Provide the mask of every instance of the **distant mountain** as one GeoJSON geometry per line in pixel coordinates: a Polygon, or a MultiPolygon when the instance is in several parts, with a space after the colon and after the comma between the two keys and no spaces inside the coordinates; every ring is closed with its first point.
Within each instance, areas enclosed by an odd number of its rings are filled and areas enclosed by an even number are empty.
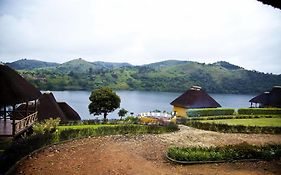
{"type": "Polygon", "coordinates": [[[228,70],[236,70],[243,69],[243,68],[229,63],[225,61],[220,61],[212,64],[218,66],[219,66],[224,68],[228,70]]]}
{"type": "Polygon", "coordinates": [[[58,66],[57,65],[57,69],[59,72],[66,73],[72,72],[79,73],[85,73],[89,71],[91,69],[100,69],[100,68],[90,62],[84,60],[80,58],[79,59],[75,59],[61,64],[58,66]]]}
{"type": "Polygon", "coordinates": [[[110,69],[124,67],[131,67],[132,65],[128,63],[121,63],[107,62],[97,61],[92,63],[95,64],[107,69],[110,69]]]}
{"type": "Polygon", "coordinates": [[[76,59],[50,68],[32,69],[32,72],[26,71],[21,72],[23,76],[36,86],[43,90],[91,90],[103,86],[107,86],[117,90],[133,90],[156,91],[184,91],[194,85],[200,86],[208,92],[213,93],[249,93],[253,94],[260,93],[277,85],[281,86],[281,75],[267,74],[255,71],[250,71],[236,65],[223,61],[218,62],[211,64],[197,63],[199,62],[184,61],[170,60],[139,66],[133,66],[127,63],[92,62],[89,62],[82,59],[76,59]]]}
{"type": "Polygon", "coordinates": [[[7,63],[5,64],[12,68],[18,70],[30,70],[38,68],[55,67],[60,64],[57,63],[49,62],[40,61],[38,60],[24,59],[20,59],[22,60],[18,60],[10,63],[7,63]]]}
{"type": "Polygon", "coordinates": [[[185,64],[191,61],[187,61],[171,60],[165,60],[167,61],[163,61],[149,64],[144,65],[142,66],[146,66],[152,68],[159,68],[168,66],[172,66],[176,65],[185,64]]]}
{"type": "Polygon", "coordinates": [[[98,71],[111,69],[123,67],[128,67],[132,66],[131,64],[127,63],[115,63],[98,61],[96,62],[89,62],[81,58],[78,58],[64,63],[59,65],[57,68],[60,72],[67,73],[72,72],[79,73],[94,72],[98,71]]]}

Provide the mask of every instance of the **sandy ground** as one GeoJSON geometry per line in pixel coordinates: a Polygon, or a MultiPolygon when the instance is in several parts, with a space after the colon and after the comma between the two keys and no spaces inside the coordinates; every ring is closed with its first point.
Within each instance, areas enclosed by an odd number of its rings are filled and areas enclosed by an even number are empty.
{"type": "Polygon", "coordinates": [[[235,144],[243,142],[247,142],[252,144],[281,143],[281,135],[255,134],[228,134],[209,131],[205,131],[184,126],[180,126],[180,131],[172,133],[156,135],[120,136],[111,136],[87,138],[73,141],[58,145],[52,146],[33,155],[29,156],[26,160],[19,164],[13,174],[39,175],[73,175],[78,174],[117,175],[152,175],[191,174],[210,175],[215,174],[220,175],[242,175],[247,174],[251,175],[274,174],[281,174],[281,161],[274,161],[268,162],[264,161],[252,162],[229,163],[194,165],[184,165],[174,164],[165,159],[164,153],[168,147],[173,145],[182,146],[196,145],[207,146],[231,144],[235,144]]]}

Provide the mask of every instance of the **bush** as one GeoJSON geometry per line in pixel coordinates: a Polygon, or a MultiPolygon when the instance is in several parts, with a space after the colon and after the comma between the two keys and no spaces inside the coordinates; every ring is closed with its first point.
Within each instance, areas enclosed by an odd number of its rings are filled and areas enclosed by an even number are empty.
{"type": "Polygon", "coordinates": [[[67,129],[60,131],[59,135],[60,141],[76,138],[80,138],[90,136],[114,135],[123,134],[144,134],[148,133],[153,134],[157,134],[167,132],[171,132],[176,131],[178,130],[178,126],[173,124],[171,124],[167,126],[149,125],[119,125],[105,126],[101,126],[97,128],[92,128],[72,129],[67,129]]]}
{"type": "Polygon", "coordinates": [[[277,159],[278,161],[281,157],[281,145],[275,145],[271,144],[262,146],[249,145],[248,143],[243,143],[235,145],[230,145],[219,147],[173,147],[168,149],[167,153],[168,157],[178,161],[220,161],[222,160],[229,161],[245,159],[257,159],[272,160],[277,159]]]}
{"type": "Polygon", "coordinates": [[[238,114],[243,115],[281,115],[281,108],[242,108],[238,109],[238,114]]]}
{"type": "Polygon", "coordinates": [[[58,118],[55,119],[51,118],[49,119],[47,119],[42,122],[36,123],[32,126],[32,128],[34,133],[33,134],[35,135],[49,133],[55,132],[58,125],[59,125],[60,121],[60,119],[58,118]]]}
{"type": "Polygon", "coordinates": [[[281,134],[281,127],[267,127],[253,126],[235,125],[230,125],[218,123],[199,122],[192,121],[185,124],[188,126],[190,126],[196,128],[205,130],[209,130],[218,132],[233,133],[257,133],[276,134],[281,134]]]}
{"type": "Polygon", "coordinates": [[[139,118],[137,117],[132,116],[128,116],[127,118],[126,116],[125,122],[131,124],[138,124],[139,122],[139,118]]]}
{"type": "Polygon", "coordinates": [[[192,117],[209,116],[216,116],[229,115],[233,115],[235,111],[234,109],[224,108],[205,108],[203,109],[188,109],[187,111],[187,115],[188,117],[192,117]]]}
{"type": "Polygon", "coordinates": [[[142,124],[158,124],[159,123],[158,119],[150,117],[140,117],[139,122],[142,124]]]}

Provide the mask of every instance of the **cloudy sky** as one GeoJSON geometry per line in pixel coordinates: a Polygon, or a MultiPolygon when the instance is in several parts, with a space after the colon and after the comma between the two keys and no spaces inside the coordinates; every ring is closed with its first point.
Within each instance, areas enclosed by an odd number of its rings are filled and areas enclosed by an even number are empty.
{"type": "Polygon", "coordinates": [[[132,0],[19,0],[0,0],[0,61],[9,62],[23,58],[36,59],[55,62],[62,62],[81,57],[88,61],[96,61],[127,62],[137,65],[170,59],[187,60],[209,63],[222,60],[253,70],[281,74],[281,10],[263,4],[255,0],[132,0]]]}

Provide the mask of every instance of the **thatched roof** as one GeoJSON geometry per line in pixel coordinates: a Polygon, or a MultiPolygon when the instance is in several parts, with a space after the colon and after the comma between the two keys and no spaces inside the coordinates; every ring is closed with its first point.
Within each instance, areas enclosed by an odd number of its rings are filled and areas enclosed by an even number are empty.
{"type": "Polygon", "coordinates": [[[249,102],[256,103],[268,104],[269,98],[269,93],[271,92],[265,92],[261,94],[256,96],[257,97],[252,98],[249,102]]]}
{"type": "Polygon", "coordinates": [[[14,70],[7,66],[2,64],[0,64],[0,106],[8,105],[12,105],[22,103],[24,102],[33,100],[38,99],[41,94],[41,92],[31,84],[29,83],[21,76],[14,70]]]}
{"type": "Polygon", "coordinates": [[[281,87],[279,86],[274,86],[270,92],[266,92],[259,95],[251,99],[249,102],[262,104],[264,106],[270,106],[277,107],[281,107],[281,87]]]}
{"type": "Polygon", "coordinates": [[[53,94],[51,93],[44,93],[39,99],[38,115],[38,119],[42,121],[43,120],[50,118],[60,118],[62,122],[63,121],[74,120],[79,120],[81,119],[77,112],[68,105],[67,103],[63,102],[57,102],[53,94]]]}
{"type": "Polygon", "coordinates": [[[265,4],[270,5],[273,7],[280,9],[281,9],[281,4],[279,0],[257,0],[265,4]]]}
{"type": "Polygon", "coordinates": [[[59,118],[63,121],[67,120],[67,119],[63,112],[57,103],[55,99],[55,98],[52,93],[44,93],[39,99],[38,115],[38,119],[41,120],[43,120],[51,118],[59,118]]]}
{"type": "Polygon", "coordinates": [[[186,108],[213,108],[220,107],[222,106],[218,103],[203,90],[201,89],[203,88],[196,86],[194,86],[188,90],[181,95],[169,104],[172,104],[170,105],[186,108]]]}
{"type": "Polygon", "coordinates": [[[66,103],[64,102],[58,102],[58,104],[61,109],[65,115],[68,121],[69,120],[81,120],[81,119],[78,113],[66,103]]]}

